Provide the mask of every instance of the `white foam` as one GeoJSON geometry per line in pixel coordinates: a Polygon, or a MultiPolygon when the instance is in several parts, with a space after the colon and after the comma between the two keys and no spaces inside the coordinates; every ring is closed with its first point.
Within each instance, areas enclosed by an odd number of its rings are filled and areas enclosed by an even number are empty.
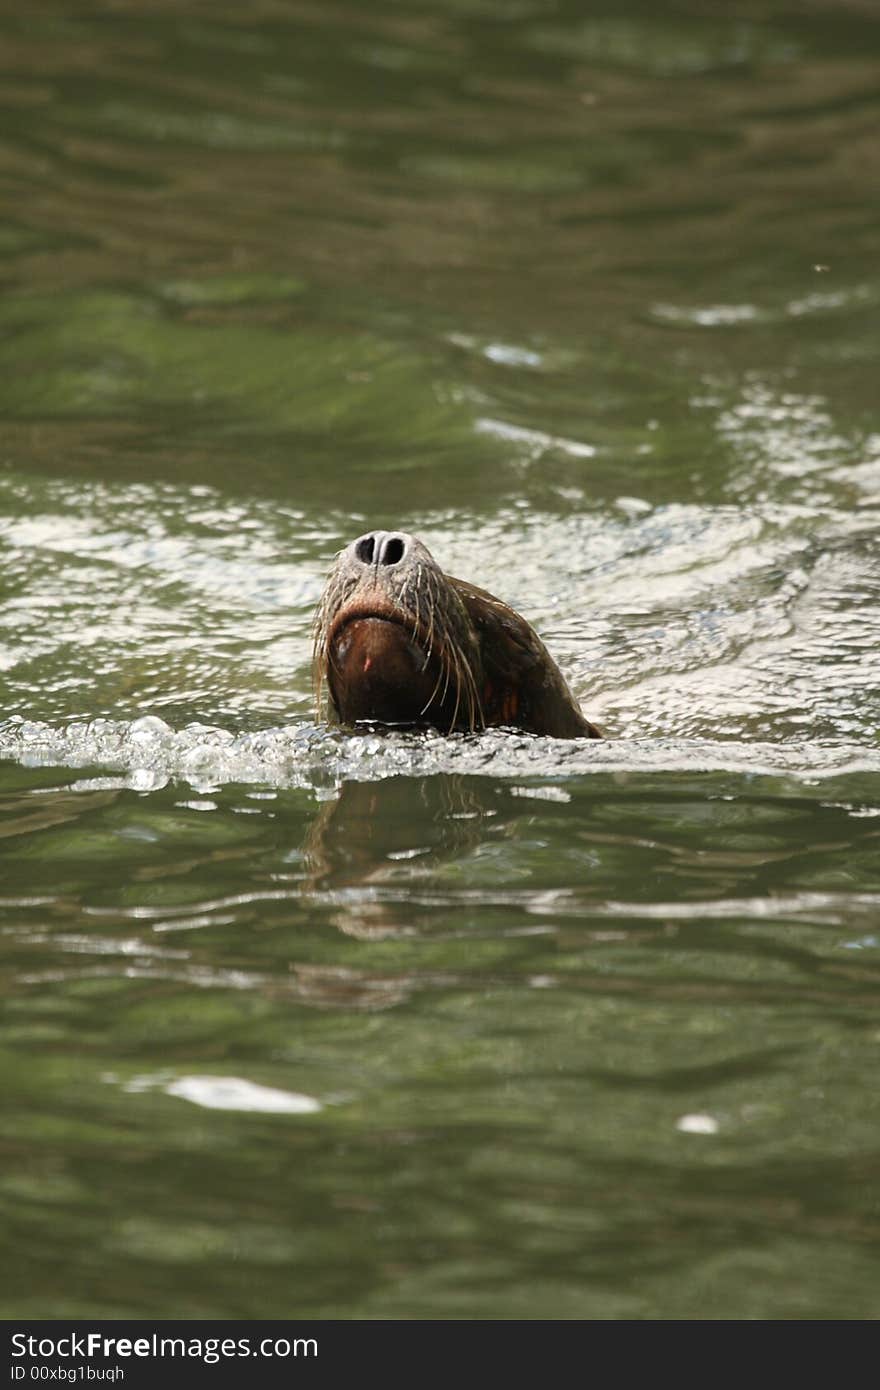
{"type": "Polygon", "coordinates": [[[447,772],[519,779],[526,777],[568,777],[602,772],[619,774],[727,772],[755,776],[780,776],[809,781],[854,774],[880,772],[880,748],[834,740],[783,743],[686,739],[555,740],[494,729],[478,735],[442,736],[434,732],[367,732],[354,734],[306,723],[241,733],[193,722],[178,730],[152,715],[132,722],[101,719],[57,725],[15,717],[0,723],[0,755],[28,766],[82,767],[125,775],[108,783],[147,793],[177,780],[202,793],[234,782],[273,787],[310,787],[321,797],[346,780],[369,780],[447,772]]]}

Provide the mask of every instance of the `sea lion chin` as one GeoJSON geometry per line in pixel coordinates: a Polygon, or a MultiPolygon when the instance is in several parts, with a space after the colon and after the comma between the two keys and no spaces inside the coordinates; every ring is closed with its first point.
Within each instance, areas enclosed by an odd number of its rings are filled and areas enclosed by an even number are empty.
{"type": "Polygon", "coordinates": [[[433,727],[445,733],[501,726],[557,737],[603,737],[597,728],[585,718],[557,666],[532,627],[510,607],[486,591],[444,573],[421,541],[405,532],[372,531],[356,539],[339,554],[331,571],[315,617],[315,680],[320,711],[324,691],[330,717],[344,724],[368,723],[433,727]]]}

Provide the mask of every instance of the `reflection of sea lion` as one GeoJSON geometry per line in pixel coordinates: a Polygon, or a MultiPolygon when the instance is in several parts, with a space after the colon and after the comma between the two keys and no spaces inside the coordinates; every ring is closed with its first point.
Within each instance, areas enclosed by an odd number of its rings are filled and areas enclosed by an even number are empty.
{"type": "Polygon", "coordinates": [[[318,693],[326,684],[333,715],[346,724],[364,721],[393,724],[434,726],[443,732],[505,726],[558,737],[602,737],[598,730],[584,718],[560,671],[530,625],[511,608],[482,589],[444,574],[422,543],[406,533],[377,531],[361,536],[340,553],[331,572],[315,620],[315,662],[318,693]]]}
{"type": "MultiPolygon", "coordinates": [[[[498,816],[496,788],[481,779],[450,774],[445,776],[403,777],[363,781],[345,780],[334,799],[322,800],[303,844],[306,875],[302,884],[303,892],[322,909],[341,932],[366,940],[413,935],[413,893],[435,881],[449,863],[471,852],[486,835],[486,815],[498,816]]],[[[444,915],[441,898],[432,898],[433,906],[422,905],[420,921],[425,925],[444,915]]],[[[392,963],[386,962],[385,979],[399,978],[392,963]]],[[[514,798],[516,812],[522,812],[522,803],[514,798]]],[[[352,968],[349,962],[344,969],[347,976],[352,968]]]]}

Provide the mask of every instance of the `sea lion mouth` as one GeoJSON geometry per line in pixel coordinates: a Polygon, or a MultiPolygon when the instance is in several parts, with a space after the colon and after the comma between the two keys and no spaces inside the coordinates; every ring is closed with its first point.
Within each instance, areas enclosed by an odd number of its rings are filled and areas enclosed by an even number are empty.
{"type": "Polygon", "coordinates": [[[444,669],[434,649],[425,645],[409,616],[367,601],[353,603],[343,608],[331,624],[326,645],[326,676],[334,703],[345,723],[378,722],[402,725],[421,723],[444,683],[444,669]]]}
{"type": "Polygon", "coordinates": [[[421,631],[419,622],[389,605],[388,607],[374,603],[357,602],[343,608],[337,613],[330,626],[326,640],[326,649],[331,665],[333,654],[345,632],[358,622],[369,622],[380,623],[400,630],[411,644],[419,648],[424,654],[424,667],[428,666],[432,653],[432,645],[421,631]]]}

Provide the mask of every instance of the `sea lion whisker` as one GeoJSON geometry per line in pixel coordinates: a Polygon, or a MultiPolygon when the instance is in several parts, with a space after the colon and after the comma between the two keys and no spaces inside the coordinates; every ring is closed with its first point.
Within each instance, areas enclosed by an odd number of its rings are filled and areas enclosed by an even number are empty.
{"type": "Polygon", "coordinates": [[[434,702],[441,682],[446,676],[446,684],[444,687],[444,696],[441,696],[440,704],[442,705],[448,683],[448,674],[445,660],[441,660],[439,673],[433,689],[429,698],[420,713],[420,717],[425,714],[434,702]]]}
{"type": "MultiPolygon", "coordinates": [[[[415,591],[415,606],[416,610],[413,633],[413,640],[418,644],[423,628],[420,593],[422,576],[422,567],[420,563],[417,567],[417,573],[415,591]]],[[[426,670],[431,658],[431,651],[429,646],[420,670],[426,670]]]]}
{"type": "Polygon", "coordinates": [[[434,601],[433,582],[428,587],[427,598],[429,614],[429,625],[427,637],[428,661],[433,653],[433,646],[435,627],[435,617],[436,607],[434,601]]]}
{"type": "Polygon", "coordinates": [[[327,656],[324,616],[325,618],[325,604],[323,599],[318,608],[313,626],[313,693],[316,715],[319,722],[323,714],[323,702],[322,698],[324,681],[324,673],[327,656]]]}
{"type": "Polygon", "coordinates": [[[429,698],[422,710],[420,712],[420,716],[424,714],[430,707],[433,703],[441,682],[445,679],[444,689],[440,701],[441,707],[443,703],[448,689],[449,679],[449,665],[448,660],[445,654],[441,653],[439,673],[433,689],[429,698]]]}
{"type": "Polygon", "coordinates": [[[453,732],[456,726],[461,694],[461,681],[460,666],[457,657],[453,658],[455,664],[456,686],[456,699],[451,722],[449,732],[453,732]]]}
{"type": "Polygon", "coordinates": [[[456,728],[462,693],[464,691],[468,704],[468,726],[473,731],[473,676],[469,661],[463,650],[456,647],[453,654],[456,674],[456,704],[451,727],[456,728]]]}
{"type": "Polygon", "coordinates": [[[419,712],[420,719],[424,715],[425,715],[433,703],[441,680],[443,679],[443,671],[441,667],[441,670],[432,692],[428,700],[419,712]]]}
{"type": "Polygon", "coordinates": [[[442,694],[440,698],[441,707],[445,702],[449,688],[449,684],[452,673],[452,667],[454,663],[454,656],[445,651],[443,661],[443,667],[445,671],[445,680],[442,694]]]}
{"type": "Polygon", "coordinates": [[[461,661],[464,674],[466,678],[466,688],[468,700],[469,720],[469,730],[474,733],[476,726],[476,715],[479,710],[481,726],[484,723],[481,704],[473,671],[468,659],[462,653],[461,661]]]}

